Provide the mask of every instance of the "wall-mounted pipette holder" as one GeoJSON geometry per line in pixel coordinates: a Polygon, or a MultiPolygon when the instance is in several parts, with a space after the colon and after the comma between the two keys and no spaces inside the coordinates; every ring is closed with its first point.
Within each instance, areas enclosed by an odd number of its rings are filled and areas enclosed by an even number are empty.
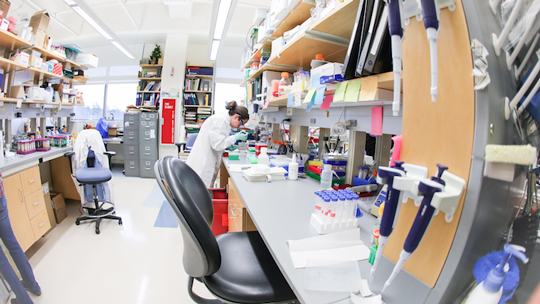
{"type": "MultiPolygon", "coordinates": [[[[446,214],[445,219],[448,223],[452,221],[466,184],[465,180],[447,171],[442,174],[441,179],[445,181],[445,185],[443,190],[434,194],[430,205],[436,209],[436,216],[440,210],[446,214]]],[[[418,187],[421,181],[415,181],[412,191],[413,195],[421,196],[421,194],[418,190],[418,187]]]]}
{"type": "Polygon", "coordinates": [[[351,220],[343,220],[339,223],[329,224],[325,224],[319,217],[314,214],[311,214],[311,218],[310,223],[317,232],[319,234],[325,234],[335,232],[352,229],[358,227],[358,218],[351,220]]]}
{"type": "MultiPolygon", "coordinates": [[[[402,16],[405,25],[410,25],[410,18],[416,17],[417,21],[422,21],[423,18],[421,5],[419,0],[407,0],[402,3],[402,16]]],[[[439,11],[447,7],[448,7],[450,11],[454,11],[456,7],[455,4],[455,0],[436,0],[436,6],[439,11]]]]}
{"type": "Polygon", "coordinates": [[[404,177],[395,177],[394,180],[393,188],[402,191],[403,196],[402,200],[403,204],[407,202],[409,198],[413,199],[415,201],[415,205],[419,206],[421,202],[422,196],[415,195],[412,191],[415,186],[415,182],[418,182],[423,179],[427,178],[428,170],[426,167],[405,163],[407,164],[403,164],[403,168],[405,168],[406,174],[404,177]]]}
{"type": "Polygon", "coordinates": [[[436,8],[437,6],[438,10],[441,10],[448,7],[448,8],[450,11],[454,11],[456,9],[455,0],[436,0],[436,8]]]}

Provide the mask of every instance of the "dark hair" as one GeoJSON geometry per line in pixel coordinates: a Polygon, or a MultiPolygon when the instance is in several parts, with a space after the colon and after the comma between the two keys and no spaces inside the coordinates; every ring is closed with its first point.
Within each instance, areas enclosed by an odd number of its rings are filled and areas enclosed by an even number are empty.
{"type": "Polygon", "coordinates": [[[228,102],[225,108],[228,110],[229,116],[232,116],[238,113],[242,120],[249,120],[249,113],[247,108],[246,107],[237,105],[236,101],[231,101],[229,102],[228,102]]]}

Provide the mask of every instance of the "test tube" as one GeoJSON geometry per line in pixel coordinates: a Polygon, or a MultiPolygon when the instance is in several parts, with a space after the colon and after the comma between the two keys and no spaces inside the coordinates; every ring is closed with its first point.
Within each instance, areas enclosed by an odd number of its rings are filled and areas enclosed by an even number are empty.
{"type": "Polygon", "coordinates": [[[353,197],[353,220],[356,219],[356,215],[359,203],[359,196],[356,194],[354,194],[353,197]]]}
{"type": "Polygon", "coordinates": [[[316,194],[315,201],[315,209],[314,214],[318,215],[317,216],[321,213],[322,207],[322,192],[320,191],[318,191],[314,194],[316,194]]]}
{"type": "Polygon", "coordinates": [[[321,214],[322,223],[327,224],[329,217],[330,219],[331,201],[331,197],[329,196],[323,196],[324,203],[323,206],[321,214]]]}
{"type": "Polygon", "coordinates": [[[336,215],[336,211],[338,203],[338,197],[334,195],[334,196],[331,197],[331,201],[330,208],[327,220],[327,224],[333,223],[335,219],[336,215]]]}
{"type": "Polygon", "coordinates": [[[340,195],[342,196],[338,196],[339,201],[336,213],[336,217],[334,223],[340,225],[343,218],[344,211],[346,208],[346,199],[344,195],[340,195]]]}

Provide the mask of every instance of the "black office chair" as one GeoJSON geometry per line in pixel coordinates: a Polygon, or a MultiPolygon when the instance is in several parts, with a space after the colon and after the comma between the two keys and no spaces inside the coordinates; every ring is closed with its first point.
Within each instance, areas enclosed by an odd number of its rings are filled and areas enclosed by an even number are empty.
{"type": "MultiPolygon", "coordinates": [[[[115,205],[104,209],[105,202],[99,202],[99,197],[96,190],[96,185],[107,182],[112,178],[111,165],[111,157],[117,154],[113,151],[105,151],[104,154],[108,157],[109,163],[109,168],[100,167],[100,168],[95,167],[95,163],[96,161],[94,151],[93,152],[89,146],[87,160],[86,158],[87,167],[77,169],[74,174],[74,176],[79,183],[79,186],[83,186],[87,184],[92,185],[93,193],[93,204],[83,204],[82,208],[87,211],[87,215],[82,216],[77,218],[74,224],[79,225],[81,221],[90,220],[95,220],[96,224],[95,231],[96,234],[100,234],[100,224],[103,218],[104,219],[118,220],[118,224],[122,226],[122,221],[121,217],[115,215],[115,205]]],[[[72,157],[76,152],[67,152],[63,155],[69,158],[71,174],[73,174],[72,167],[72,157]]]]}
{"type": "Polygon", "coordinates": [[[221,234],[216,237],[212,234],[211,227],[213,219],[213,211],[212,202],[208,191],[199,176],[187,165],[178,159],[169,156],[156,161],[155,168],[156,178],[160,187],[177,216],[182,234],[184,247],[183,256],[183,263],[185,270],[189,276],[188,285],[188,291],[192,300],[199,304],[220,303],[259,303],[294,302],[296,297],[275,262],[258,232],[240,232],[221,234]],[[194,293],[192,289],[194,278],[204,283],[210,292],[220,300],[210,300],[202,298],[194,293]]]}

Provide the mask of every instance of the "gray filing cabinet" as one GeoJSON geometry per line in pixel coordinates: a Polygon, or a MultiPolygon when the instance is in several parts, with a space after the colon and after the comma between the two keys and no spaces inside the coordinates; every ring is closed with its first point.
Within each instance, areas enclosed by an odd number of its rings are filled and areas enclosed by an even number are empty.
{"type": "Polygon", "coordinates": [[[137,176],[151,178],[155,178],[153,167],[158,158],[158,146],[157,142],[158,122],[158,113],[149,113],[129,112],[124,114],[124,167],[126,176],[137,176]]]}

